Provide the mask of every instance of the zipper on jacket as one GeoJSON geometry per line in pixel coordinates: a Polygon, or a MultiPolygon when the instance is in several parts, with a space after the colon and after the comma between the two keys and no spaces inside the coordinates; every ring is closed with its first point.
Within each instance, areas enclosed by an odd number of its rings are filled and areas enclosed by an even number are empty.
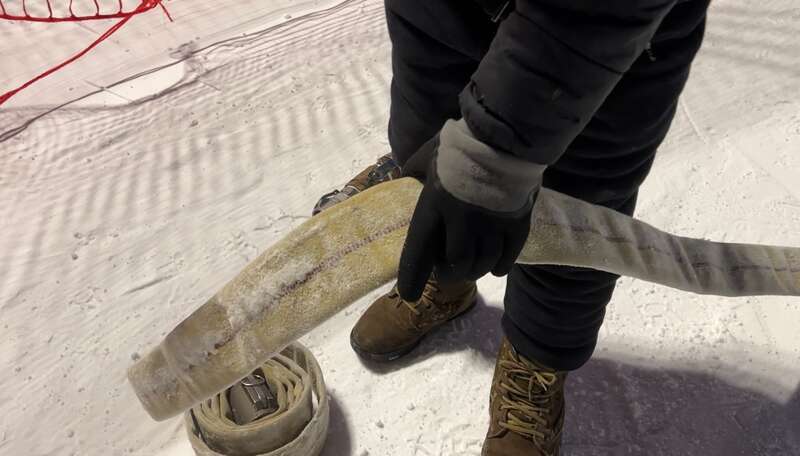
{"type": "Polygon", "coordinates": [[[645,51],[648,57],[651,62],[655,62],[657,60],[655,55],[652,49],[651,43],[649,41],[645,47],[645,51]]]}
{"type": "Polygon", "coordinates": [[[502,4],[502,5],[491,18],[491,22],[497,23],[504,19],[506,15],[510,12],[511,1],[509,0],[502,4]]]}

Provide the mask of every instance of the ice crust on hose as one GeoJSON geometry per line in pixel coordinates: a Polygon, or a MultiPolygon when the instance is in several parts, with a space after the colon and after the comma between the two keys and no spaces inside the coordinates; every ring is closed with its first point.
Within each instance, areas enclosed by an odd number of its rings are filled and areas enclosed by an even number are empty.
{"type": "Polygon", "coordinates": [[[387,190],[374,193],[365,192],[305,222],[254,260],[207,302],[182,322],[167,336],[158,349],[132,367],[129,376],[142,402],[155,419],[165,419],[218,392],[245,375],[256,366],[336,313],[350,303],[396,276],[397,262],[411,211],[420,191],[420,183],[407,181],[383,184],[387,190]],[[145,379],[148,370],[160,367],[168,363],[177,385],[176,393],[162,398],[164,389],[145,379]],[[206,340],[207,333],[216,335],[206,340]]]}
{"type": "Polygon", "coordinates": [[[295,256],[299,253],[294,251],[295,255],[281,255],[277,257],[268,259],[268,261],[283,264],[279,269],[270,271],[270,280],[254,280],[251,287],[239,295],[241,297],[236,301],[221,300],[220,303],[225,307],[232,330],[237,331],[243,328],[250,323],[261,318],[264,312],[268,312],[285,294],[287,289],[291,289],[293,284],[301,281],[314,269],[314,265],[310,259],[303,256],[295,256]]]}

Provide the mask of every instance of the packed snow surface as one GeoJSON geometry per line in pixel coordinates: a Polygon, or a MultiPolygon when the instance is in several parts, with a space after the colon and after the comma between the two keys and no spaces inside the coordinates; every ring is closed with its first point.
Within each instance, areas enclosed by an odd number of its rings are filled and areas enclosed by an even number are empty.
{"type": "MultiPolygon", "coordinates": [[[[26,90],[0,108],[0,335],[0,455],[191,455],[180,418],[157,424],[147,416],[124,378],[128,367],[264,249],[307,218],[316,199],[386,153],[390,48],[380,1],[222,0],[176,0],[167,4],[176,22],[171,23],[156,9],[137,17],[85,58],[26,90]]],[[[594,359],[569,377],[564,455],[800,455],[800,298],[730,298],[700,297],[623,277],[609,309],[594,359]]],[[[711,8],[706,40],[680,104],[672,130],[641,193],[637,217],[673,233],[716,240],[800,246],[800,47],[800,9],[793,0],[718,0],[711,8]]],[[[481,299],[475,311],[439,329],[408,357],[391,365],[363,364],[349,348],[349,328],[382,289],[359,301],[302,340],[319,357],[333,401],[332,426],[324,455],[478,455],[486,429],[489,385],[499,339],[504,281],[490,276],[480,281],[481,299]]],[[[14,87],[85,46],[109,25],[100,23],[28,24],[0,22],[0,91],[14,87]]]]}

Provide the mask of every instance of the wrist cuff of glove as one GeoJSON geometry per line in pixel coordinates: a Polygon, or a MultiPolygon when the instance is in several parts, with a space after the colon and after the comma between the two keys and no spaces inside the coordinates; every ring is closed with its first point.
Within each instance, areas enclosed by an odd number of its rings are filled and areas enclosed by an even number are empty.
{"type": "Polygon", "coordinates": [[[436,174],[443,188],[454,197],[464,202],[495,212],[515,212],[530,206],[541,185],[542,177],[546,165],[529,162],[511,155],[497,151],[476,138],[463,120],[448,120],[440,132],[435,164],[436,174]]]}

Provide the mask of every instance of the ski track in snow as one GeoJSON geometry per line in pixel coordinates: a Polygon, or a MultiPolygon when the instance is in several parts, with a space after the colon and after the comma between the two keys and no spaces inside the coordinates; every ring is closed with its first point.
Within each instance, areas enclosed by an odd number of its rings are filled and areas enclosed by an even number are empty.
{"type": "MultiPolygon", "coordinates": [[[[170,2],[174,26],[155,14],[135,19],[104,49],[23,93],[0,112],[0,327],[5,340],[0,351],[0,455],[191,455],[179,418],[157,424],[144,413],[124,377],[128,366],[264,249],[306,218],[317,197],[343,182],[387,150],[385,134],[391,73],[381,1],[332,2],[283,0],[272,2],[170,2]],[[161,71],[128,80],[129,76],[163,66],[161,71]],[[50,112],[49,107],[82,98],[50,112]]],[[[800,455],[800,298],[704,298],[623,277],[608,312],[594,360],[570,376],[564,455],[800,455]]],[[[800,171],[800,52],[794,42],[800,28],[800,10],[789,0],[767,0],[754,5],[742,0],[718,0],[711,9],[707,35],[670,134],[641,193],[637,217],[671,232],[715,240],[800,245],[800,193],[796,184],[800,171]]],[[[504,281],[491,277],[481,280],[482,300],[468,316],[443,326],[407,358],[386,367],[361,363],[349,348],[349,330],[380,289],[356,303],[302,340],[318,357],[332,395],[332,425],[324,455],[478,455],[486,428],[489,385],[499,338],[504,281]]],[[[20,42],[0,80],[3,88],[32,70],[21,56],[33,48],[35,64],[49,62],[61,47],[43,48],[36,41],[88,37],[96,26],[49,28],[0,24],[3,42],[20,42]]]]}

